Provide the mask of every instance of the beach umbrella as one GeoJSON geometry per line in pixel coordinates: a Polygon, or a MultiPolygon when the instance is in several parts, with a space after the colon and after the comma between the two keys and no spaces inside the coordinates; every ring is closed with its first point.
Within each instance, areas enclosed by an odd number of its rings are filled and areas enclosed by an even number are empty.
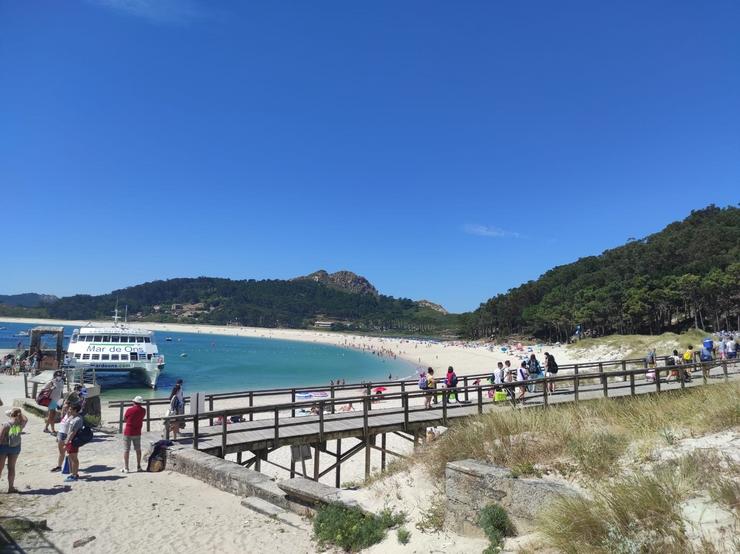
{"type": "Polygon", "coordinates": [[[381,386],[377,387],[376,387],[373,392],[377,394],[380,393],[384,392],[388,388],[381,386]]]}

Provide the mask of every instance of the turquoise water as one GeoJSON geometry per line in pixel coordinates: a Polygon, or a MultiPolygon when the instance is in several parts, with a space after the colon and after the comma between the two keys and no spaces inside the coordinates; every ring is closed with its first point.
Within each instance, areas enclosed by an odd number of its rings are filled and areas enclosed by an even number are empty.
{"type": "MultiPolygon", "coordinates": [[[[166,357],[166,367],[159,379],[157,391],[153,391],[130,380],[121,374],[102,375],[100,378],[104,399],[129,398],[136,394],[149,398],[167,396],[176,379],[183,378],[186,392],[227,392],[240,390],[328,385],[331,380],[343,379],[349,382],[384,379],[391,373],[394,378],[414,375],[414,365],[404,361],[378,357],[368,353],[321,344],[270,339],[208,335],[192,333],[172,333],[156,332],[156,339],[160,353],[166,357]],[[171,337],[173,342],[166,342],[164,337],[171,337]]],[[[8,328],[0,331],[0,349],[13,348],[20,341],[27,347],[29,337],[16,337],[17,333],[35,325],[0,322],[0,326],[8,328]]],[[[65,327],[65,335],[71,335],[73,327],[65,327]]]]}

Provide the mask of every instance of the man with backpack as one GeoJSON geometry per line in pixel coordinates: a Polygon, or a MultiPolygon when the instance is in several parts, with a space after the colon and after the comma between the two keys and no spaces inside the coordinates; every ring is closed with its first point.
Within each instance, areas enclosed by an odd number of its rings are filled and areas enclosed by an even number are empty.
{"type": "MultiPolygon", "coordinates": [[[[419,381],[419,389],[427,391],[432,391],[436,386],[434,376],[434,370],[430,366],[427,370],[427,372],[421,375],[419,381]]],[[[433,397],[433,392],[427,392],[425,396],[425,408],[430,410],[433,397]]]]}

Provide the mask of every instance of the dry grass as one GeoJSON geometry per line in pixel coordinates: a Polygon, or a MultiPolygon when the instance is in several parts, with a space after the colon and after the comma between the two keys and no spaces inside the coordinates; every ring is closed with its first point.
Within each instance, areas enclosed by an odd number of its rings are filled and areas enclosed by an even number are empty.
{"type": "Polygon", "coordinates": [[[712,543],[704,541],[699,545],[689,542],[682,516],[682,502],[708,489],[715,501],[731,508],[737,501],[737,481],[738,469],[716,452],[699,451],[655,467],[649,473],[635,473],[594,486],[591,498],[579,497],[563,497],[547,506],[538,516],[538,528],[549,544],[560,551],[573,554],[590,553],[717,552],[712,543]]]}
{"type": "Polygon", "coordinates": [[[454,425],[422,453],[421,461],[429,465],[434,474],[441,477],[448,461],[472,458],[512,468],[538,466],[582,473],[592,477],[599,477],[610,473],[630,444],[637,441],[667,441],[666,436],[697,435],[734,428],[740,424],[740,384],[729,384],[695,388],[658,395],[647,395],[630,398],[592,401],[540,409],[532,409],[491,412],[454,425]]]}

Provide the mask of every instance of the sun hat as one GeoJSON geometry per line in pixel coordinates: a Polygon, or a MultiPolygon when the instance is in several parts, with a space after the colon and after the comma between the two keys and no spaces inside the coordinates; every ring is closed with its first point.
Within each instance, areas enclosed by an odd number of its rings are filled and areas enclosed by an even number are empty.
{"type": "Polygon", "coordinates": [[[138,395],[133,398],[133,403],[138,404],[143,404],[144,402],[144,401],[141,396],[138,396],[138,395]]]}

